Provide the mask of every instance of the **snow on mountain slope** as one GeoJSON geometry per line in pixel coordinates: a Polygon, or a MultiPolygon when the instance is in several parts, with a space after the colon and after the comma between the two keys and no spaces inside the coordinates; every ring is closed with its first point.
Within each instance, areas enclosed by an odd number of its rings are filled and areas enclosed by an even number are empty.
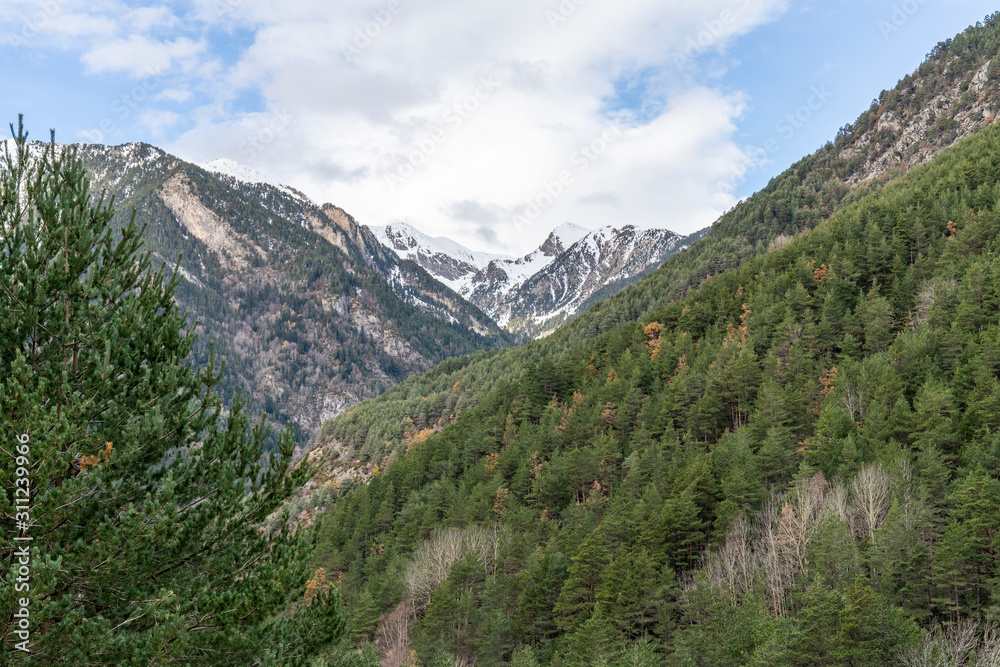
{"type": "Polygon", "coordinates": [[[620,228],[606,226],[585,235],[508,293],[484,290],[470,299],[493,316],[504,327],[544,333],[552,328],[545,324],[554,319],[559,322],[576,313],[581,305],[595,292],[609,284],[621,282],[644,273],[681,249],[684,238],[670,231],[660,229],[640,230],[630,224],[620,228]]]}
{"type": "Polygon", "coordinates": [[[301,198],[306,198],[302,193],[256,170],[251,167],[228,158],[220,158],[197,166],[210,172],[230,177],[240,182],[250,184],[263,184],[270,185],[289,195],[301,198]]]}
{"type": "Polygon", "coordinates": [[[522,257],[515,257],[474,251],[446,238],[429,236],[409,225],[401,223],[371,228],[376,237],[403,258],[412,260],[486,312],[501,326],[536,336],[550,329],[545,323],[570,317],[593,293],[610,284],[622,282],[642,274],[682,248],[685,239],[665,229],[639,230],[631,225],[618,228],[607,226],[593,231],[568,222],[554,229],[536,250],[522,257]]]}
{"type": "Polygon", "coordinates": [[[443,237],[432,237],[405,223],[395,223],[385,226],[373,226],[369,228],[381,244],[393,250],[399,257],[414,261],[457,292],[464,295],[474,275],[485,268],[491,261],[506,261],[515,259],[504,255],[473,251],[458,243],[443,237]]]}
{"type": "Polygon", "coordinates": [[[402,258],[414,261],[457,292],[467,298],[483,284],[498,281],[505,283],[508,289],[515,289],[544,268],[556,257],[591,231],[585,228],[568,222],[554,229],[538,249],[522,257],[475,251],[445,237],[432,237],[405,223],[400,223],[370,228],[378,239],[402,258]]]}

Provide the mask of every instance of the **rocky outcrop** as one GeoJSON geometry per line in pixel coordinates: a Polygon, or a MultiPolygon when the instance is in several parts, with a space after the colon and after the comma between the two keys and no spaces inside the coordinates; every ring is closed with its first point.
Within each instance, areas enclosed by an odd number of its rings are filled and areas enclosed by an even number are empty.
{"type": "Polygon", "coordinates": [[[996,78],[1000,71],[990,59],[970,65],[953,60],[941,72],[942,64],[929,61],[911,75],[907,75],[894,90],[884,92],[861,119],[867,122],[865,126],[852,129],[850,140],[840,151],[838,156],[848,162],[861,161],[846,182],[851,186],[870,181],[892,171],[904,171],[929,160],[938,153],[995,121],[1000,110],[1000,92],[996,78]],[[899,97],[905,93],[907,103],[900,103],[899,97]]]}

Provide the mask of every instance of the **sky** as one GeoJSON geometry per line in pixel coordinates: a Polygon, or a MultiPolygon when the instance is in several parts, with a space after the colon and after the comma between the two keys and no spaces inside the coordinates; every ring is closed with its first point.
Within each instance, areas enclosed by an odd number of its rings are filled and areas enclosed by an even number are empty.
{"type": "Polygon", "coordinates": [[[631,224],[689,233],[702,228],[799,158],[816,150],[868,107],[873,99],[919,65],[932,47],[1000,8],[978,0],[580,0],[168,0],[157,2],[110,0],[1,0],[0,54],[6,66],[0,85],[0,110],[5,123],[23,113],[30,132],[43,140],[54,127],[58,141],[115,144],[144,141],[197,164],[226,156],[305,192],[316,201],[335,203],[369,226],[406,222],[433,236],[447,236],[473,249],[520,254],[535,248],[554,227],[568,221],[590,228],[631,224]]]}

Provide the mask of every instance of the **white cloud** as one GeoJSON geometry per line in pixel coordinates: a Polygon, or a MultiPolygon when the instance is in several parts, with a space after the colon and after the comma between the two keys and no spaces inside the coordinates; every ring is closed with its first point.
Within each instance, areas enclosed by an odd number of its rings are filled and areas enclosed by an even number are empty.
{"type": "Polygon", "coordinates": [[[142,112],[139,117],[139,123],[148,128],[154,136],[162,136],[164,130],[174,126],[182,119],[178,113],[167,110],[149,109],[142,112]]]}
{"type": "MultiPolygon", "coordinates": [[[[138,8],[123,0],[51,0],[62,7],[46,28],[79,51],[87,73],[141,78],[155,71],[164,89],[153,99],[185,106],[190,128],[165,146],[188,159],[202,161],[224,156],[244,161],[311,194],[316,199],[341,205],[363,222],[377,225],[403,219],[434,235],[447,235],[477,247],[490,238],[510,252],[526,250],[567,219],[588,227],[631,223],[690,231],[708,224],[733,202],[725,187],[751,160],[736,143],[735,124],[745,105],[740,95],[713,89],[710,76],[697,70],[699,55],[723,52],[730,42],[786,10],[788,0],[632,0],[623,4],[578,0],[509,0],[503,3],[470,3],[465,0],[295,0],[191,0],[182,14],[174,1],[138,8]],[[533,202],[538,215],[527,218],[533,202]]],[[[176,132],[181,118],[176,112],[146,109],[134,117],[153,134],[176,132]]]]}
{"type": "Polygon", "coordinates": [[[20,45],[28,44],[65,49],[80,49],[87,51],[103,42],[126,35],[139,36],[145,33],[169,31],[179,27],[180,20],[169,7],[161,6],[131,8],[124,0],[4,0],[4,12],[0,19],[0,29],[7,27],[8,42],[13,38],[20,45]]]}
{"type": "Polygon", "coordinates": [[[166,30],[176,27],[180,21],[169,8],[162,6],[141,7],[131,11],[126,15],[126,21],[131,32],[146,32],[152,30],[166,30]]]}
{"type": "Polygon", "coordinates": [[[168,88],[159,93],[154,99],[157,101],[170,101],[178,103],[183,103],[187,101],[192,97],[192,93],[190,90],[182,88],[168,88]]]}
{"type": "Polygon", "coordinates": [[[97,43],[81,57],[89,73],[124,72],[135,79],[170,70],[178,60],[184,68],[189,68],[196,64],[197,58],[206,48],[206,44],[183,37],[170,41],[159,41],[143,35],[134,34],[127,37],[97,43]]]}
{"type": "Polygon", "coordinates": [[[706,0],[699,2],[637,0],[627,3],[519,0],[497,3],[344,0],[334,5],[318,0],[303,0],[290,6],[276,0],[242,0],[240,14],[218,19],[254,30],[254,40],[226,75],[229,99],[243,89],[260,93],[270,109],[283,110],[294,119],[267,133],[267,113],[233,118],[226,103],[203,109],[195,126],[170,146],[187,158],[202,160],[225,156],[249,162],[325,201],[333,201],[370,225],[404,220],[430,233],[481,246],[489,228],[507,251],[527,250],[566,219],[588,227],[631,223],[690,231],[708,224],[734,201],[724,186],[750,162],[735,140],[735,121],[743,111],[744,99],[697,83],[693,68],[699,54],[722,50],[734,38],[784,12],[788,0],[706,0]],[[617,81],[631,81],[648,105],[614,111],[617,81]],[[611,123],[618,129],[602,148],[600,139],[611,123]]]}

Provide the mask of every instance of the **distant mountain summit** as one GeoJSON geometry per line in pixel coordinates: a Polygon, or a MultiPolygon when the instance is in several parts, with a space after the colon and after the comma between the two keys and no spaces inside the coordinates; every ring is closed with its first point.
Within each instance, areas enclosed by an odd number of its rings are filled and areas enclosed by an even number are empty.
{"type": "Polygon", "coordinates": [[[431,237],[404,222],[371,228],[376,238],[402,258],[412,260],[491,316],[498,324],[511,330],[533,336],[544,335],[573,315],[597,292],[618,286],[603,296],[609,296],[658,266],[668,257],[685,247],[691,240],[666,229],[641,230],[631,225],[620,227],[606,226],[593,231],[568,221],[555,228],[537,249],[521,257],[473,251],[447,238],[431,237]]]}
{"type": "Polygon", "coordinates": [[[593,231],[570,222],[566,222],[553,230],[539,248],[545,256],[556,257],[567,249],[571,245],[593,231]]]}

